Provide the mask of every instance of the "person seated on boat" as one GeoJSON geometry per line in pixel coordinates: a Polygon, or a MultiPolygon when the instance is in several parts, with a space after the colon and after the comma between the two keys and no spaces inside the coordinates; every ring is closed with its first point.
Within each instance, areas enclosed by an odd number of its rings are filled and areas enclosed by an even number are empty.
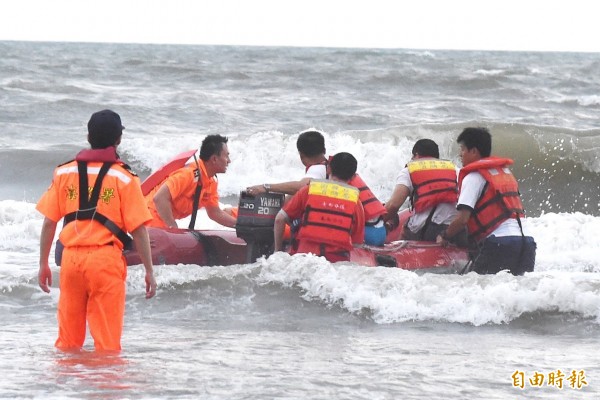
{"type": "MultiPolygon", "coordinates": [[[[407,198],[409,198],[412,214],[407,221],[403,231],[403,239],[410,240],[436,241],[437,235],[446,229],[456,215],[457,187],[457,167],[450,161],[439,159],[439,147],[432,139],[420,139],[414,145],[412,151],[412,159],[399,173],[394,190],[390,198],[385,204],[386,212],[385,221],[392,221],[407,198]]],[[[457,245],[466,246],[465,234],[454,237],[457,245]]]]}
{"type": "MultiPolygon", "coordinates": [[[[383,246],[386,240],[387,232],[384,222],[384,217],[387,211],[382,203],[377,198],[357,172],[348,182],[350,185],[359,189],[359,198],[363,206],[365,217],[365,244],[376,246],[383,246]]],[[[329,165],[328,167],[328,173],[331,174],[329,165]]]]}
{"type": "Polygon", "coordinates": [[[148,207],[153,217],[149,226],[168,228],[178,228],[176,220],[191,216],[189,229],[193,229],[197,213],[200,208],[204,207],[209,218],[222,225],[235,228],[236,218],[221,208],[219,202],[217,173],[225,173],[230,162],[230,155],[227,144],[229,138],[219,135],[209,135],[203,140],[200,150],[200,158],[171,173],[164,181],[145,196],[148,207]]]}
{"type": "Polygon", "coordinates": [[[276,216],[274,224],[274,251],[283,251],[283,239],[285,225],[295,219],[300,219],[299,229],[292,243],[292,253],[310,253],[323,256],[331,262],[348,261],[354,244],[362,244],[364,240],[364,210],[359,198],[359,190],[348,183],[356,173],[357,161],[351,154],[345,152],[334,155],[330,162],[331,176],[328,180],[313,179],[307,186],[303,186],[282,208],[276,216]]]}
{"type": "Polygon", "coordinates": [[[305,172],[302,178],[298,180],[276,183],[268,183],[247,187],[246,191],[252,196],[267,192],[271,192],[284,193],[289,195],[293,195],[301,188],[307,185],[313,179],[327,179],[327,163],[325,141],[322,133],[314,129],[310,129],[300,133],[296,143],[301,162],[305,167],[305,172]]]}
{"type": "Polygon", "coordinates": [[[493,274],[506,269],[515,275],[521,275],[534,270],[536,254],[536,245],[534,238],[525,234],[522,223],[525,216],[517,182],[509,167],[514,161],[510,159],[491,156],[492,138],[487,128],[471,128],[464,129],[457,139],[460,149],[460,156],[463,167],[460,171],[458,180],[459,194],[457,207],[458,213],[447,229],[438,235],[437,242],[443,244],[466,227],[470,239],[477,245],[470,253],[471,263],[465,272],[472,271],[482,274],[493,274]]]}

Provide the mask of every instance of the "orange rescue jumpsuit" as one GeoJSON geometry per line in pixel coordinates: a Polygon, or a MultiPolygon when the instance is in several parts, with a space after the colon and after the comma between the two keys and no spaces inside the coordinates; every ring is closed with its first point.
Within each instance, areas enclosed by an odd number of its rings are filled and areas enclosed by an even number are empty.
{"type": "MultiPolygon", "coordinates": [[[[152,216],[152,221],[147,225],[155,227],[166,228],[166,225],[159,215],[154,202],[154,197],[159,188],[164,184],[168,186],[172,201],[171,207],[174,219],[182,219],[192,214],[194,196],[198,182],[198,169],[195,163],[190,163],[184,167],[175,171],[162,183],[158,185],[145,196],[147,206],[152,216]]],[[[218,182],[214,177],[208,177],[203,160],[198,160],[201,172],[201,179],[202,189],[199,204],[199,208],[204,207],[219,207],[218,182]]]]}
{"type": "MultiPolygon", "coordinates": [[[[84,344],[86,330],[86,317],[96,350],[121,350],[120,344],[125,306],[126,263],[122,254],[123,244],[110,230],[96,220],[76,220],[66,223],[58,237],[65,246],[62,257],[60,277],[60,294],[57,314],[59,330],[55,346],[62,349],[79,348],[84,344]]],[[[141,192],[139,178],[129,171],[118,160],[110,168],[102,181],[96,211],[105,216],[124,232],[131,232],[150,220],[151,216],[147,209],[141,192]]],[[[79,210],[79,177],[77,161],[72,161],[55,168],[51,186],[42,196],[35,208],[51,220],[57,222],[66,215],[79,210]]],[[[75,160],[85,159],[87,163],[88,183],[87,194],[94,187],[102,162],[116,160],[115,147],[98,150],[83,150],[75,160]],[[102,161],[89,161],[94,159],[102,161]]]]}

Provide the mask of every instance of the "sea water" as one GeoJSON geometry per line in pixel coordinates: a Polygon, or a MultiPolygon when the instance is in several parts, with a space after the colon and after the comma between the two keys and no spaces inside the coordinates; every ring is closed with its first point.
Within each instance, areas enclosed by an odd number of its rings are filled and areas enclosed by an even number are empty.
{"type": "MultiPolygon", "coordinates": [[[[376,399],[594,399],[600,397],[600,370],[596,356],[600,341],[600,127],[600,54],[437,51],[0,42],[0,318],[0,398],[376,399]],[[208,133],[228,136],[232,162],[227,172],[218,177],[222,203],[235,205],[239,191],[250,185],[297,179],[304,173],[294,144],[300,131],[313,127],[324,132],[328,155],[345,150],[357,156],[359,173],[383,202],[390,197],[397,174],[410,158],[414,141],[429,137],[439,144],[442,157],[459,163],[456,136],[467,126],[487,126],[493,135],[493,154],[512,158],[528,217],[524,223],[538,243],[536,270],[520,278],[504,273],[492,276],[419,274],[385,267],[368,268],[348,263],[331,264],[318,256],[278,254],[251,264],[230,266],[156,265],[158,296],[145,301],[142,266],[129,267],[123,350],[119,355],[95,353],[90,336],[81,352],[65,353],[55,349],[59,270],[52,262],[54,281],[50,295],[37,287],[39,234],[42,220],[34,205],[51,181],[53,168],[86,146],[86,123],[92,113],[108,107],[119,113],[126,128],[119,152],[143,179],[180,151],[197,148],[208,133]]],[[[203,214],[197,225],[210,228],[218,226],[203,214]]]]}

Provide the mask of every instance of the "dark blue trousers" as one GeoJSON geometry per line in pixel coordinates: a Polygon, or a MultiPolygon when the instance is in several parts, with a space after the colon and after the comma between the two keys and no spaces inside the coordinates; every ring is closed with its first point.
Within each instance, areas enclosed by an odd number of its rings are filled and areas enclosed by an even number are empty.
{"type": "Polygon", "coordinates": [[[514,275],[522,275],[526,272],[530,272],[534,270],[536,251],[537,246],[533,238],[529,236],[510,236],[502,237],[490,236],[479,245],[478,250],[472,252],[471,255],[473,262],[469,270],[482,274],[494,274],[502,270],[508,270],[514,275]]]}

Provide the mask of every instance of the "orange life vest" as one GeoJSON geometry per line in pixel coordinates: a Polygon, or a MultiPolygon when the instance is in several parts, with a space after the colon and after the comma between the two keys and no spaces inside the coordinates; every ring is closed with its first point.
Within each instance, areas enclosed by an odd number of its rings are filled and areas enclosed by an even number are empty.
{"type": "Polygon", "coordinates": [[[418,213],[436,206],[441,203],[449,203],[456,204],[458,197],[458,193],[456,173],[456,166],[450,161],[433,158],[422,158],[408,162],[407,166],[413,186],[413,190],[410,200],[413,210],[418,213]]]}
{"type": "Polygon", "coordinates": [[[363,206],[365,215],[365,220],[368,221],[376,218],[386,213],[386,210],[384,206],[376,197],[370,189],[358,174],[355,174],[351,180],[348,183],[352,186],[358,189],[360,193],[359,198],[363,206]]]}
{"type": "Polygon", "coordinates": [[[461,187],[464,177],[475,170],[480,173],[487,182],[480,197],[477,201],[473,212],[467,223],[467,229],[470,235],[477,241],[483,240],[504,221],[510,218],[518,219],[525,216],[518,188],[518,183],[508,167],[514,163],[511,159],[492,157],[486,157],[461,168],[459,175],[459,187],[461,187]]]}
{"type": "Polygon", "coordinates": [[[357,188],[343,183],[325,180],[310,180],[306,209],[301,220],[297,240],[306,239],[326,245],[330,245],[348,250],[352,249],[351,233],[353,221],[353,215],[359,201],[359,192],[357,188]]]}

